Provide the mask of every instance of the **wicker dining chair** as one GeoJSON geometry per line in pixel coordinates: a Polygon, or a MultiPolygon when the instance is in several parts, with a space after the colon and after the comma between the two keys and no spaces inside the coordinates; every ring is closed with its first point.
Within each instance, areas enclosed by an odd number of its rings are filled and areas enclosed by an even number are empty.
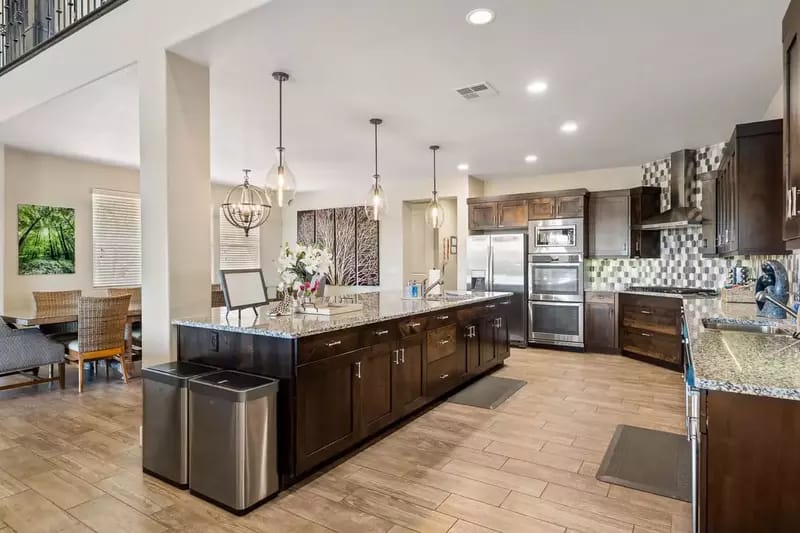
{"type": "Polygon", "coordinates": [[[124,382],[128,383],[128,354],[126,354],[124,335],[131,295],[127,294],[122,296],[110,297],[80,297],[78,309],[78,339],[68,344],[68,353],[66,357],[69,361],[78,363],[79,369],[78,391],[83,392],[83,363],[89,361],[105,360],[114,359],[119,361],[122,370],[124,382]]]}
{"type": "MultiPolygon", "coordinates": [[[[130,305],[137,305],[141,306],[141,287],[124,287],[122,288],[108,288],[106,292],[108,296],[120,296],[128,294],[131,296],[130,305]]],[[[141,322],[133,322],[131,325],[131,339],[134,349],[141,351],[142,343],[142,335],[141,322]]]]}
{"type": "MultiPolygon", "coordinates": [[[[67,314],[73,314],[78,305],[82,294],[80,290],[69,290],[65,291],[33,291],[33,296],[37,313],[47,313],[56,315],[60,313],[67,314]]],[[[52,340],[65,344],[73,340],[77,337],[77,324],[73,323],[63,323],[59,324],[44,324],[39,327],[40,331],[52,340]]]]}

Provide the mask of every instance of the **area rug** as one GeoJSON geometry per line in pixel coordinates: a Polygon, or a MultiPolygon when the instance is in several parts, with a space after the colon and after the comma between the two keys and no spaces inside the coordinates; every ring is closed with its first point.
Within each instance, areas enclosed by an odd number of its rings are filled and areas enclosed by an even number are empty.
{"type": "Polygon", "coordinates": [[[527,383],[527,381],[491,376],[487,376],[470,385],[447,399],[448,402],[488,409],[494,409],[499,406],[527,383]]]}

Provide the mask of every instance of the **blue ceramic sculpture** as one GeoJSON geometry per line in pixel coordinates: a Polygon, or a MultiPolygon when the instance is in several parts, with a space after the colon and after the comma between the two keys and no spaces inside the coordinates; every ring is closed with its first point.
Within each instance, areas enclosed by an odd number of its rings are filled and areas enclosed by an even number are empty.
{"type": "MultiPolygon", "coordinates": [[[[762,273],[757,281],[755,290],[756,294],[761,291],[765,291],[768,295],[786,305],[789,298],[789,284],[787,272],[785,268],[779,261],[770,260],[762,263],[761,267],[762,273]]],[[[764,301],[757,304],[759,309],[757,316],[762,317],[781,319],[785,319],[787,315],[783,309],[769,301],[764,301]]]]}

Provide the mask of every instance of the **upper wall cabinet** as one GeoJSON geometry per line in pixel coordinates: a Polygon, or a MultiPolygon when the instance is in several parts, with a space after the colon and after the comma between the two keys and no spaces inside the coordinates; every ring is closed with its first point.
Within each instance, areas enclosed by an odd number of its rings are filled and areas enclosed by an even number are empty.
{"type": "Polygon", "coordinates": [[[598,258],[629,258],[633,257],[644,258],[656,258],[660,256],[660,232],[632,230],[630,226],[640,224],[642,220],[659,213],[660,188],[654,187],[638,187],[633,189],[595,192],[590,193],[587,213],[588,223],[588,256],[598,258]]]}
{"type": "Polygon", "coordinates": [[[786,247],[779,228],[784,227],[785,234],[790,236],[792,227],[790,218],[784,216],[778,206],[784,204],[782,190],[782,120],[771,120],[737,125],[723,155],[718,171],[716,186],[716,216],[717,254],[726,256],[739,255],[764,255],[785,253],[786,247]]]}
{"type": "Polygon", "coordinates": [[[534,198],[529,201],[529,214],[528,218],[531,220],[543,220],[556,218],[556,200],[552,197],[546,197],[542,198],[534,198]]]}
{"type": "Polygon", "coordinates": [[[498,228],[523,228],[527,227],[528,217],[528,202],[525,200],[514,200],[498,202],[498,228]]]}
{"type": "Polygon", "coordinates": [[[474,230],[493,229],[497,227],[498,221],[498,202],[483,202],[468,205],[469,227],[470,230],[474,230]]]}
{"type": "Polygon", "coordinates": [[[491,197],[471,198],[467,200],[468,210],[469,229],[473,231],[515,229],[526,229],[529,220],[536,220],[560,218],[579,218],[584,217],[587,190],[583,189],[537,193],[519,194],[491,197]]]}
{"type": "Polygon", "coordinates": [[[800,249],[800,210],[798,206],[800,190],[800,128],[800,97],[798,93],[800,87],[800,1],[793,0],[790,4],[783,20],[784,105],[783,152],[782,172],[783,176],[782,200],[784,217],[782,221],[783,237],[790,249],[800,249]]]}

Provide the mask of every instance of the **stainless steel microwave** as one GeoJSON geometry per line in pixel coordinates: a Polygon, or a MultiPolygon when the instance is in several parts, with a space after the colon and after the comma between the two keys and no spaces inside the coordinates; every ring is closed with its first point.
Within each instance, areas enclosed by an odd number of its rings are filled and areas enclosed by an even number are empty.
{"type": "Polygon", "coordinates": [[[584,218],[571,218],[569,219],[558,219],[534,220],[529,222],[529,253],[534,254],[584,254],[584,218]]]}

